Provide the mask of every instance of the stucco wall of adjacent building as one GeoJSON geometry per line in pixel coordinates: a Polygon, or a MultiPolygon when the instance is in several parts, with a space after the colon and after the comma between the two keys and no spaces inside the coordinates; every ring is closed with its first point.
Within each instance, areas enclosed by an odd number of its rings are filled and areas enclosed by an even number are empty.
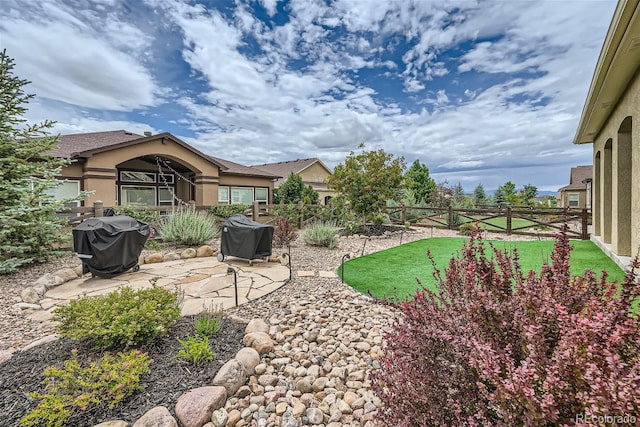
{"type": "Polygon", "coordinates": [[[640,101],[640,74],[636,72],[635,76],[618,104],[594,140],[593,165],[600,170],[594,172],[594,227],[593,234],[602,237],[605,243],[611,243],[612,249],[619,255],[629,256],[637,254],[640,243],[640,101]],[[607,203],[610,196],[611,202],[607,203]]]}

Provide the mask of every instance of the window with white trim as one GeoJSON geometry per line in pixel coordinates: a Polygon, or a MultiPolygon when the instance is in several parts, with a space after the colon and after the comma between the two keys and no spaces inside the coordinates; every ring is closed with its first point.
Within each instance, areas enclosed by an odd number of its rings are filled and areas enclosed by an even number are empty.
{"type": "Polygon", "coordinates": [[[174,189],[172,188],[160,187],[158,189],[158,194],[159,206],[170,206],[174,205],[174,199],[175,201],[174,193],[174,189]]]}
{"type": "MultiPolygon", "coordinates": [[[[53,200],[61,200],[66,199],[73,198],[77,197],[80,193],[80,182],[76,180],[65,180],[59,182],[56,187],[50,188],[45,190],[45,194],[52,196],[53,200]]],[[[65,207],[79,207],[81,201],[77,200],[71,202],[65,203],[65,207]]]]}
{"type": "Polygon", "coordinates": [[[254,191],[253,187],[231,187],[231,204],[242,204],[249,205],[253,203],[254,195],[254,191]]]}
{"type": "Polygon", "coordinates": [[[219,186],[218,191],[218,203],[221,204],[228,204],[230,203],[229,198],[229,187],[225,186],[219,186]]]}
{"type": "Polygon", "coordinates": [[[156,206],[156,186],[129,186],[121,185],[121,205],[142,206],[156,206]]]}
{"type": "Polygon", "coordinates": [[[255,201],[259,204],[268,204],[268,188],[261,188],[257,187],[256,189],[255,187],[255,201]]]}
{"type": "Polygon", "coordinates": [[[120,171],[120,181],[132,182],[151,183],[156,183],[156,174],[151,172],[129,171],[120,171]]]}
{"type": "Polygon", "coordinates": [[[579,193],[568,193],[568,207],[571,208],[578,208],[579,206],[579,193]]]}

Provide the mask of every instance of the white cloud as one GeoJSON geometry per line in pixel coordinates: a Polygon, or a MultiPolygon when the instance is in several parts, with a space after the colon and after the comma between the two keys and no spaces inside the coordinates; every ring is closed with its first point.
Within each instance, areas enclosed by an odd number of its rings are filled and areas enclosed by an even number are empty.
{"type": "Polygon", "coordinates": [[[288,14],[288,21],[281,25],[261,21],[253,12],[256,3],[237,0],[231,8],[218,12],[216,2],[206,5],[166,0],[146,0],[150,9],[133,13],[131,17],[113,12],[130,3],[115,0],[83,10],[50,0],[30,12],[19,2],[9,4],[0,23],[1,42],[16,59],[18,75],[33,80],[32,91],[55,102],[45,102],[30,114],[59,120],[58,129],[90,131],[123,128],[138,132],[146,130],[139,116],[106,114],[101,110],[130,111],[138,108],[165,121],[175,134],[205,152],[247,165],[315,156],[333,167],[361,143],[426,163],[435,176],[473,188],[480,181],[489,190],[510,179],[520,186],[530,182],[541,188],[565,185],[570,167],[591,162],[590,147],[572,146],[571,141],[614,2],[538,2],[354,1],[293,0],[284,4],[274,0],[259,0],[269,16],[274,18],[280,5],[288,14]],[[167,72],[176,74],[161,90],[159,77],[167,72]],[[181,52],[161,50],[179,44],[181,52]]]}

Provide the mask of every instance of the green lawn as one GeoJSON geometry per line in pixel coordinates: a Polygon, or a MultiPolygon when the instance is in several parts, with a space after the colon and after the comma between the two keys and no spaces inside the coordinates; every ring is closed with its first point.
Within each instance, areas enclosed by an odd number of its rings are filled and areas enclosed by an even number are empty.
{"type": "MultiPolygon", "coordinates": [[[[430,248],[438,266],[443,273],[452,255],[458,254],[464,240],[469,240],[462,238],[431,238],[409,243],[383,251],[350,260],[345,263],[344,279],[346,283],[364,293],[370,292],[378,298],[393,296],[395,291],[400,298],[413,294],[419,286],[416,281],[416,277],[428,288],[435,290],[435,281],[432,275],[433,268],[426,254],[426,249],[430,248]]],[[[599,250],[591,241],[570,241],[574,249],[571,254],[571,274],[581,274],[587,269],[591,269],[598,273],[603,270],[607,271],[611,280],[622,280],[624,273],[619,267],[599,250]]],[[[544,261],[548,260],[553,247],[554,241],[491,241],[499,249],[518,249],[520,256],[520,262],[524,272],[531,270],[539,271],[544,261]]],[[[340,267],[337,274],[342,274],[340,267]]]]}

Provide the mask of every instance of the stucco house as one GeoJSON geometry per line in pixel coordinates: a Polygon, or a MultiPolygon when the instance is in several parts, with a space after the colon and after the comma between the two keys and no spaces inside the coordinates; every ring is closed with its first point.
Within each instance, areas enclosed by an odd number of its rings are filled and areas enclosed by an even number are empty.
{"type": "Polygon", "coordinates": [[[91,206],[94,201],[101,200],[105,207],[122,205],[143,206],[169,206],[193,200],[197,206],[206,206],[237,203],[250,204],[255,201],[261,204],[272,203],[274,181],[281,176],[272,173],[205,154],[169,133],[139,135],[122,130],[113,131],[64,135],[60,136],[58,149],[52,150],[51,155],[76,160],[61,171],[61,177],[67,181],[57,189],[57,196],[64,197],[76,195],[81,191],[94,191],[85,201],[85,206],[91,206]]]}
{"type": "Polygon", "coordinates": [[[628,257],[638,254],[640,243],[640,128],[637,124],[640,119],[640,33],[640,11],[637,0],[619,0],[598,60],[574,140],[574,144],[593,144],[593,226],[592,239],[622,265],[628,265],[628,257]]]}
{"type": "Polygon", "coordinates": [[[571,168],[569,183],[570,184],[559,189],[558,207],[569,208],[585,208],[590,209],[592,200],[592,165],[585,166],[579,166],[571,168]]]}
{"type": "Polygon", "coordinates": [[[306,185],[310,185],[319,195],[320,203],[325,205],[337,194],[327,187],[326,180],[331,176],[332,172],[322,161],[317,158],[300,159],[299,160],[255,165],[254,167],[282,177],[275,181],[275,188],[278,188],[288,177],[292,173],[298,174],[306,185]]]}

